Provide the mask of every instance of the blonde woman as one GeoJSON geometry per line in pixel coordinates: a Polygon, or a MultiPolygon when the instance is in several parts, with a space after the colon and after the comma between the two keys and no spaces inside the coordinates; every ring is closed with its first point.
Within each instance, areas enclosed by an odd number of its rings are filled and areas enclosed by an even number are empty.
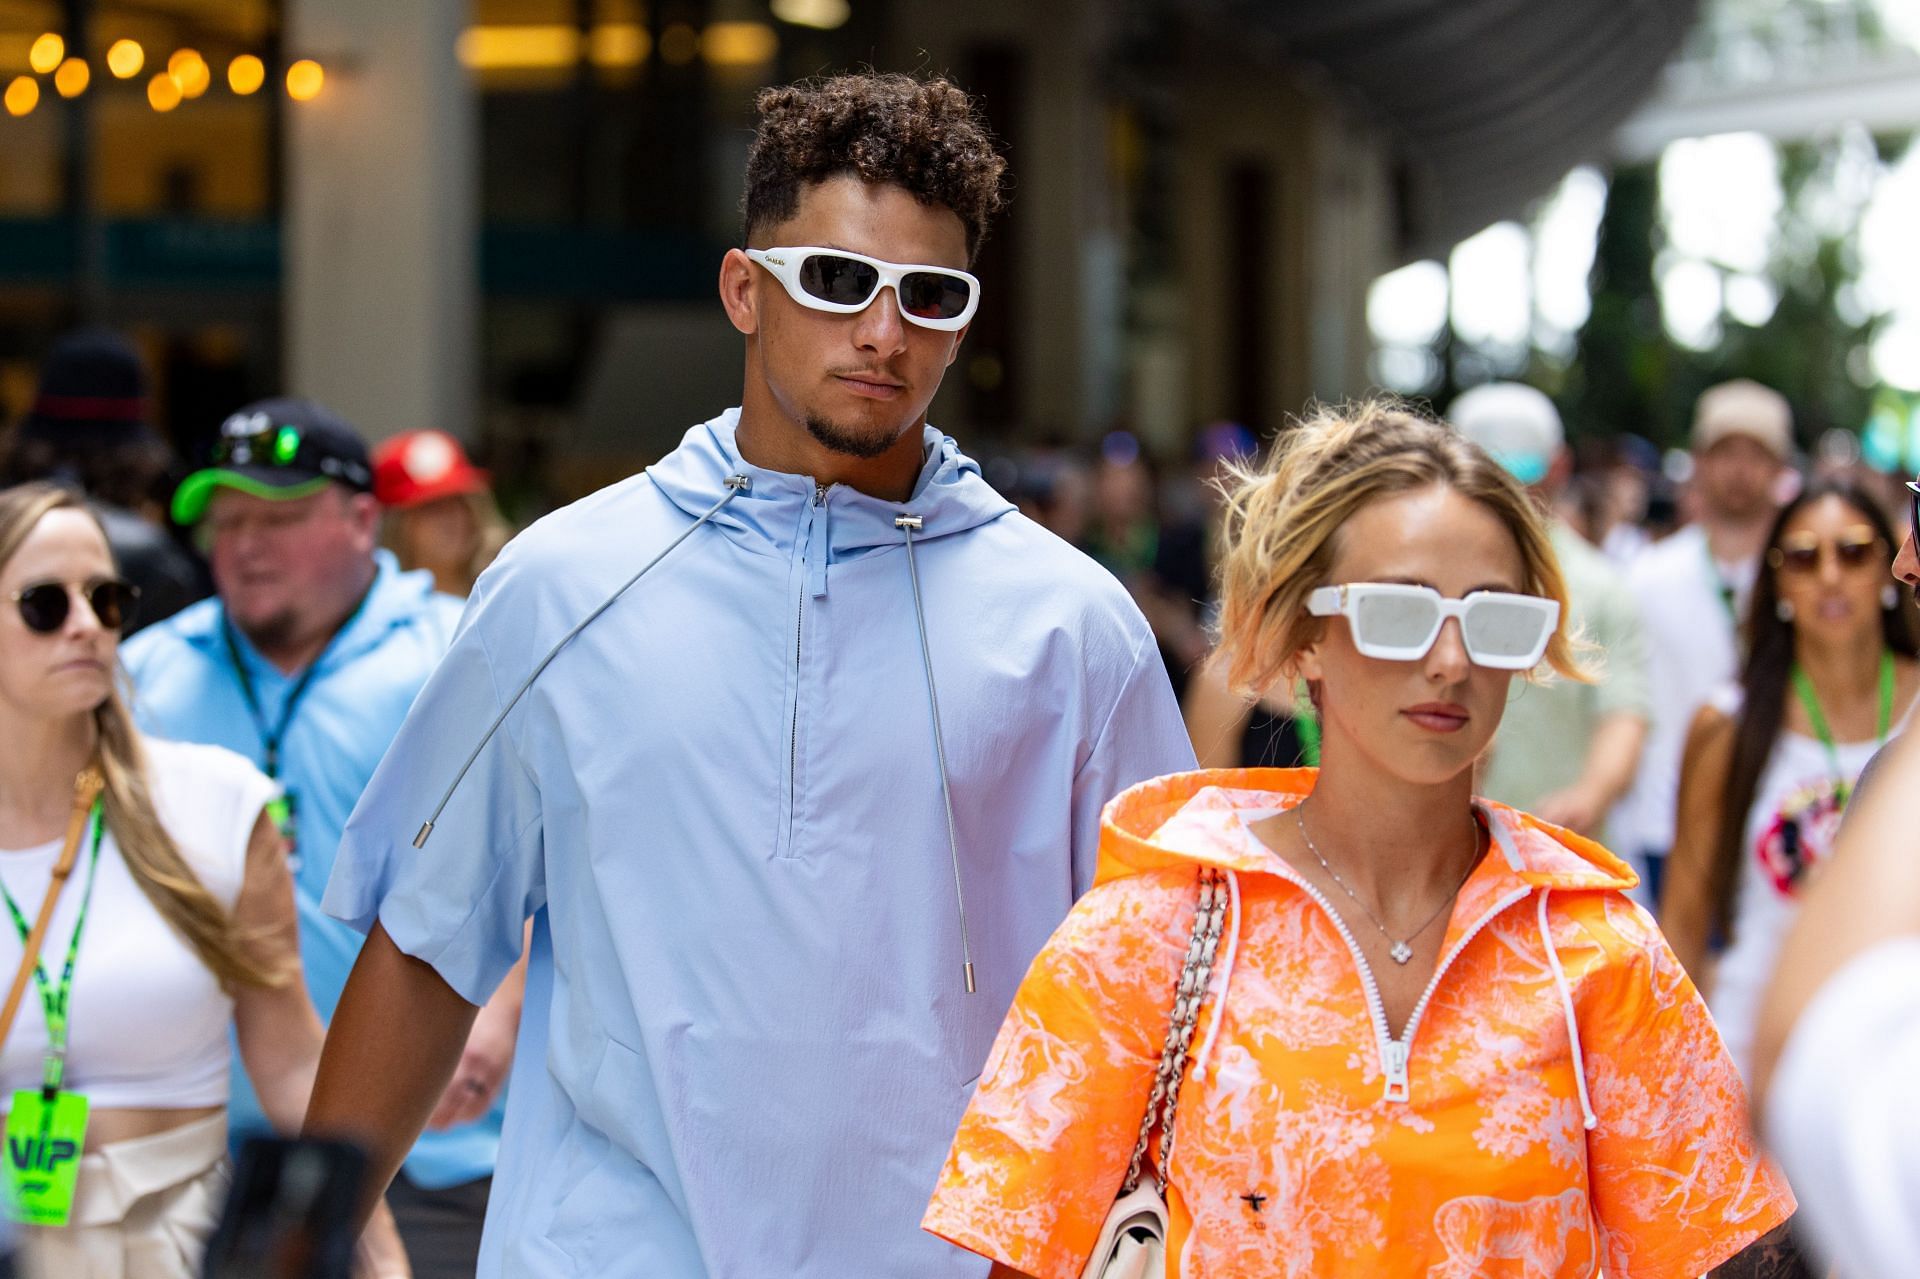
{"type": "Polygon", "coordinates": [[[433,573],[436,589],[465,599],[477,579],[513,535],[492,494],[488,473],[474,466],[457,440],[442,431],[408,431],[384,441],[374,452],[374,495],[386,510],[382,539],[406,570],[425,569],[433,573]]]}
{"type": "Polygon", "coordinates": [[[1695,1279],[1703,1273],[1773,1275],[1794,1199],[1746,1134],[1742,1087],[1692,986],[1649,917],[1625,896],[1633,874],[1597,844],[1471,794],[1472,769],[1496,731],[1513,680],[1545,664],[1564,678],[1582,677],[1564,623],[1564,587],[1535,505],[1501,466],[1445,426],[1384,404],[1319,415],[1283,436],[1263,469],[1239,475],[1230,498],[1222,638],[1233,683],[1251,691],[1303,677],[1320,716],[1322,768],[1207,771],[1144,782],[1108,804],[1097,880],[1035,962],[998,1039],[925,1219],[926,1228],[997,1262],[994,1276],[1079,1277],[1135,1157],[1198,907],[1222,912],[1218,945],[1188,1049],[1169,1145],[1148,1145],[1145,1175],[1165,1174],[1169,1276],[1382,1276],[1695,1279]]]}
{"type": "MultiPolygon", "coordinates": [[[[118,636],[134,608],[134,592],[117,576],[101,526],[75,494],[30,483],[0,494],[0,887],[10,923],[0,925],[0,975],[28,977],[0,1051],[0,1097],[9,1103],[9,1136],[71,1141],[80,1158],[71,1195],[49,1190],[65,1147],[37,1163],[9,1141],[9,1202],[19,1218],[26,1273],[60,1279],[181,1279],[195,1275],[225,1189],[229,1029],[236,1034],[243,1063],[278,1126],[294,1132],[303,1116],[324,1033],[302,985],[289,871],[276,830],[263,812],[274,786],[242,759],[220,749],[146,739],[137,732],[116,685],[118,636]],[[25,940],[38,932],[37,965],[27,962],[25,940]],[[45,928],[32,925],[52,896],[45,928]],[[57,888],[56,862],[72,868],[57,888]]],[[[360,1273],[400,1277],[408,1272],[389,1218],[381,1216],[362,1241],[360,1273]]]]}

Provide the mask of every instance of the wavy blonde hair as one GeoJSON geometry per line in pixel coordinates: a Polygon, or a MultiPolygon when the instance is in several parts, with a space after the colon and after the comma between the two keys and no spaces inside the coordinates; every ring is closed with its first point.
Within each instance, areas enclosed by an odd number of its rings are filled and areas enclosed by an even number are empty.
{"type": "Polygon", "coordinates": [[[1383,498],[1442,484],[1489,509],[1510,531],[1522,556],[1526,592],[1558,601],[1561,618],[1544,656],[1548,666],[1567,679],[1588,681],[1569,630],[1567,590],[1539,508],[1527,491],[1483,450],[1446,425],[1394,400],[1370,399],[1352,405],[1318,409],[1284,429],[1260,466],[1234,466],[1222,487],[1226,502],[1221,579],[1221,642],[1230,681],[1242,692],[1257,694],[1293,675],[1296,656],[1319,635],[1323,620],[1306,611],[1307,595],[1329,581],[1340,531],[1355,513],[1383,498]]]}
{"type": "MultiPolygon", "coordinates": [[[[112,691],[91,713],[97,733],[98,760],[105,783],[102,797],[104,818],[133,877],[160,915],[188,944],[228,990],[243,985],[277,988],[291,980],[288,968],[265,965],[249,951],[250,934],[244,931],[198,878],[159,819],[150,791],[145,755],[117,675],[112,691]]],[[[99,523],[78,493],[37,481],[0,492],[0,568],[4,566],[49,512],[64,509],[80,510],[99,523]]]]}

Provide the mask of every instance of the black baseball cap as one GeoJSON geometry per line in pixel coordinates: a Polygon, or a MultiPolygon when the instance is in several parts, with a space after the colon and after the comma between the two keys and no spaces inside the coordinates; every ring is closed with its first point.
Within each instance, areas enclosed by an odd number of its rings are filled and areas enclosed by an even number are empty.
{"type": "Polygon", "coordinates": [[[368,449],[357,431],[336,413],[313,401],[295,398],[273,398],[252,403],[224,420],[212,454],[213,465],[185,477],[172,501],[172,518],[181,525],[195,525],[204,515],[216,488],[228,487],[274,501],[308,496],[335,482],[359,493],[372,491],[372,468],[368,449]]]}
{"type": "Polygon", "coordinates": [[[24,436],[78,445],[108,445],[145,438],[154,439],[147,422],[148,381],[140,356],[124,336],[106,329],[93,328],[67,333],[53,343],[43,362],[36,395],[19,429],[24,436]]]}

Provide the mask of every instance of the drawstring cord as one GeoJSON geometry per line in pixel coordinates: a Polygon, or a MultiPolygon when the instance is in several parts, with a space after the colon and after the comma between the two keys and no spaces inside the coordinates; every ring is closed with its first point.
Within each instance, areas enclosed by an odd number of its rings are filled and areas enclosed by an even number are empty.
{"type": "Polygon", "coordinates": [[[976,990],[957,844],[957,835],[950,790],[948,769],[915,554],[913,534],[923,528],[923,520],[920,516],[902,515],[895,519],[895,526],[903,531],[918,633],[925,671],[940,780],[945,809],[962,947],[966,991],[971,995],[976,990]]]}
{"type": "Polygon", "coordinates": [[[1584,1129],[1591,1130],[1597,1126],[1597,1118],[1591,1107],[1585,1074],[1584,1059],[1572,994],[1552,938],[1548,922],[1548,902],[1549,890],[1543,887],[1539,893],[1537,914],[1539,930],[1559,993],[1568,1032],[1584,1129]]]}
{"type": "Polygon", "coordinates": [[[725,480],[727,492],[689,527],[650,560],[555,644],[519,686],[496,716],[463,764],[413,841],[415,849],[424,848],[437,822],[459,785],[513,708],[564,647],[596,620],[642,577],[702,526],[718,514],[740,493],[750,488],[750,480],[744,475],[735,474],[725,480]]]}

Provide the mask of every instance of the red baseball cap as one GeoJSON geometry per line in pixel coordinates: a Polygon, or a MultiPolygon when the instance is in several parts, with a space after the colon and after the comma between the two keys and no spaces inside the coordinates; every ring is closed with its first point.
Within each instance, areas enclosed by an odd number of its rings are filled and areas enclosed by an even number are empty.
{"type": "Polygon", "coordinates": [[[405,508],[444,498],[487,492],[490,487],[489,473],[474,466],[456,439],[438,430],[418,430],[401,433],[382,442],[373,453],[373,493],[383,506],[405,508]]]}

